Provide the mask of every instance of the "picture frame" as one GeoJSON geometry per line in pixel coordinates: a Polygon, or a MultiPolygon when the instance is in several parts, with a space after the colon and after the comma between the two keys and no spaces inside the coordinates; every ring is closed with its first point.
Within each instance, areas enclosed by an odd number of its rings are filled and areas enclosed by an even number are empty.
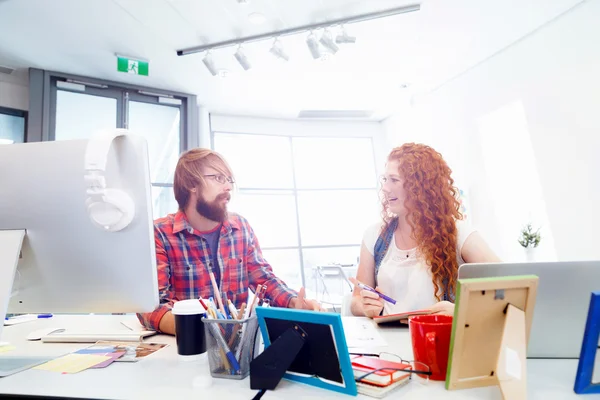
{"type": "Polygon", "coordinates": [[[579,361],[574,388],[575,393],[580,394],[587,394],[600,393],[600,378],[597,382],[593,382],[595,363],[600,369],[600,354],[599,350],[600,328],[600,291],[591,293],[590,302],[579,361]]]}
{"type": "Polygon", "coordinates": [[[526,351],[532,322],[539,278],[534,275],[464,279],[458,279],[457,292],[446,380],[446,390],[452,390],[499,385],[504,399],[513,399],[526,398],[526,351]]]}
{"type": "Polygon", "coordinates": [[[283,308],[269,307],[256,307],[256,313],[266,352],[271,344],[291,328],[297,328],[306,333],[304,337],[305,343],[282,377],[288,380],[298,382],[350,395],[357,396],[357,388],[351,363],[340,314],[283,308]]]}

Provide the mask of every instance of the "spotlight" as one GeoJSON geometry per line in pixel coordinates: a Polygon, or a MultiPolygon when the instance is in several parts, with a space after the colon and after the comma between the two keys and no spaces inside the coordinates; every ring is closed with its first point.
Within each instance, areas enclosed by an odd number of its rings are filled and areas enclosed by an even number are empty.
{"type": "Polygon", "coordinates": [[[282,43],[277,38],[270,50],[271,53],[276,57],[283,60],[288,61],[289,61],[289,57],[287,53],[284,51],[282,43]]]}
{"type": "Polygon", "coordinates": [[[327,29],[326,28],[320,40],[320,43],[328,50],[333,54],[335,54],[339,49],[339,48],[335,43],[332,36],[331,32],[327,29]]]}
{"type": "Polygon", "coordinates": [[[248,70],[252,67],[248,59],[244,53],[242,47],[240,46],[237,50],[234,56],[238,62],[242,67],[244,70],[248,70]]]}
{"type": "Polygon", "coordinates": [[[346,31],[344,25],[340,28],[342,29],[341,34],[337,35],[335,42],[339,44],[352,44],[356,42],[356,37],[348,35],[346,31]]]}
{"type": "Polygon", "coordinates": [[[211,74],[211,75],[215,76],[218,74],[218,70],[215,65],[214,61],[210,52],[207,52],[206,56],[204,57],[202,61],[208,70],[211,74]]]}
{"type": "Polygon", "coordinates": [[[317,40],[313,33],[311,32],[306,41],[311,54],[314,59],[319,59],[321,56],[321,54],[317,40]]]}

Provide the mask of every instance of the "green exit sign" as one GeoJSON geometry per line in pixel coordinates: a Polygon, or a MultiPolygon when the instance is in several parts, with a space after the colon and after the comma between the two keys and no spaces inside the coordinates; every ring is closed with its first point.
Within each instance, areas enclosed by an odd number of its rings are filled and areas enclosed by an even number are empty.
{"type": "Polygon", "coordinates": [[[117,70],[121,72],[139,75],[148,76],[149,70],[149,63],[146,61],[132,59],[125,57],[119,56],[117,57],[118,61],[117,70]]]}

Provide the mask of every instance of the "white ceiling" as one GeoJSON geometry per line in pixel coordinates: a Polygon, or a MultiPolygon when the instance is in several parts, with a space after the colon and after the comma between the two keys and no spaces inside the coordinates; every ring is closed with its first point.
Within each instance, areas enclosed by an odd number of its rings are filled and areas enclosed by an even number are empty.
{"type": "Polygon", "coordinates": [[[325,62],[312,60],[305,42],[306,34],[280,38],[291,59],[286,64],[268,53],[272,40],[245,45],[244,49],[254,68],[244,72],[232,56],[236,47],[213,51],[217,67],[231,71],[227,78],[212,77],[201,63],[204,53],[177,57],[176,50],[188,47],[416,3],[419,0],[249,0],[248,5],[232,0],[0,0],[0,64],[20,68],[34,67],[196,94],[199,102],[213,112],[233,114],[294,118],[301,109],[374,110],[372,119],[380,120],[394,112],[414,93],[427,92],[514,42],[582,0],[423,0],[420,11],[346,26],[348,33],[357,37],[357,44],[343,46],[336,56],[325,62]],[[117,72],[115,53],[150,60],[150,77],[134,76],[117,72]],[[246,16],[252,12],[262,12],[268,19],[263,25],[252,25],[246,16]],[[411,84],[407,90],[400,87],[405,83],[411,84]]]}

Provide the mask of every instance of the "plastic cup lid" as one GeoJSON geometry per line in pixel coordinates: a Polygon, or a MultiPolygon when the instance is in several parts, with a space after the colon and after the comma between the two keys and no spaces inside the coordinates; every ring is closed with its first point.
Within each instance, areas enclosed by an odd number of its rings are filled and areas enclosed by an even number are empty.
{"type": "Polygon", "coordinates": [[[188,300],[182,300],[175,303],[172,309],[172,314],[177,315],[190,315],[203,314],[207,311],[197,299],[190,299],[188,300]]]}

